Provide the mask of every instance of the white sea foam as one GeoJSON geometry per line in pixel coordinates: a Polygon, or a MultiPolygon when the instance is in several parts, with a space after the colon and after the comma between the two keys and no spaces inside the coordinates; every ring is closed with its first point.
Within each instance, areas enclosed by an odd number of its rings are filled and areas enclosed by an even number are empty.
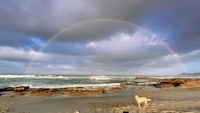
{"type": "Polygon", "coordinates": [[[30,78],[43,79],[70,79],[66,76],[62,76],[52,75],[0,75],[0,78],[5,78],[5,80],[9,78],[30,78]]]}
{"type": "Polygon", "coordinates": [[[101,75],[96,75],[98,76],[93,76],[89,77],[89,79],[94,80],[108,80],[112,78],[107,76],[101,75]]]}
{"type": "Polygon", "coordinates": [[[35,75],[0,75],[0,78],[31,78],[35,77],[35,75]]]}
{"type": "Polygon", "coordinates": [[[29,87],[34,88],[65,88],[74,87],[72,88],[81,87],[85,87],[83,88],[90,87],[118,87],[122,84],[120,83],[108,83],[106,84],[76,84],[62,85],[53,85],[51,84],[47,85],[49,84],[37,85],[32,85],[29,87]]]}
{"type": "Polygon", "coordinates": [[[137,83],[140,85],[148,85],[159,84],[161,82],[146,82],[142,83],[137,83]]]}
{"type": "Polygon", "coordinates": [[[70,75],[52,75],[48,74],[50,75],[0,75],[0,78],[6,78],[4,79],[11,78],[29,78],[44,79],[83,79],[98,80],[103,80],[118,79],[130,79],[128,78],[132,79],[134,79],[137,77],[131,76],[112,76],[98,75],[88,76],[90,75],[86,76],[84,76],[78,75],[80,76],[76,75],[78,76],[70,75]]]}

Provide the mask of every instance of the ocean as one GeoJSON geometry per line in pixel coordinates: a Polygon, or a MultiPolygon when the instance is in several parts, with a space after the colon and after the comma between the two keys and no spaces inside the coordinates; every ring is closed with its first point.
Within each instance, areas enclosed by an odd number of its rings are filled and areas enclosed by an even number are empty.
{"type": "Polygon", "coordinates": [[[114,76],[96,75],[0,75],[0,88],[10,87],[21,86],[30,86],[30,88],[58,88],[69,87],[73,87],[90,86],[108,86],[117,85],[123,83],[127,83],[136,78],[135,76],[114,76]]]}
{"type": "MultiPolygon", "coordinates": [[[[148,81],[149,80],[136,79],[136,76],[120,76],[102,75],[0,75],[0,88],[10,87],[21,86],[30,86],[30,88],[55,88],[74,87],[95,86],[110,86],[123,84],[125,85],[129,85],[148,84],[156,84],[148,81]]],[[[173,75],[172,77],[156,76],[158,78],[173,78],[173,75]]]]}

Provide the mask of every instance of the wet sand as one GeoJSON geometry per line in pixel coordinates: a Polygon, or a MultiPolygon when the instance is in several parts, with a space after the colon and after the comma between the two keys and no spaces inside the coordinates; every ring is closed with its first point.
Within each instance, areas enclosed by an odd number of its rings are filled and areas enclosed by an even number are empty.
{"type": "Polygon", "coordinates": [[[127,89],[115,92],[103,94],[90,95],[80,96],[70,96],[66,95],[52,96],[17,96],[13,98],[6,98],[0,95],[0,112],[3,113],[74,113],[77,109],[81,113],[122,113],[126,111],[130,113],[200,113],[200,88],[176,88],[160,89],[149,87],[144,88],[146,89],[127,89]],[[149,102],[149,109],[139,109],[135,100],[134,97],[135,94],[137,94],[140,96],[145,96],[153,100],[149,102]]]}

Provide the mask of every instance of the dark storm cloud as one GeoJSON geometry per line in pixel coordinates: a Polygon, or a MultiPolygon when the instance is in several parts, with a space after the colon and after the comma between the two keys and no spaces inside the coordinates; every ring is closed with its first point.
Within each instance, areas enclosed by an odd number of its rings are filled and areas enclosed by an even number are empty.
{"type": "MultiPolygon", "coordinates": [[[[1,14],[0,23],[0,28],[4,30],[15,31],[33,35],[40,36],[47,38],[51,37],[52,35],[69,26],[79,23],[83,21],[102,18],[112,18],[119,19],[135,23],[139,23],[144,16],[145,12],[149,10],[148,5],[144,4],[138,0],[117,0],[114,2],[111,0],[98,1],[90,0],[83,1],[73,0],[58,0],[60,1],[48,0],[40,1],[36,0],[32,1],[30,0],[26,0],[17,1],[12,0],[8,1],[1,1],[0,8],[0,16],[1,14]]],[[[116,31],[119,25],[118,24],[116,28],[116,23],[105,23],[95,23],[83,26],[77,26],[81,28],[80,36],[76,31],[76,35],[67,34],[66,38],[71,38],[83,40],[86,37],[91,37],[95,38],[96,36],[93,34],[104,35],[106,34],[110,36],[110,32],[116,31]],[[92,29],[93,33],[84,32],[86,31],[90,31],[92,29]],[[103,24],[100,27],[99,24],[103,24]],[[91,34],[91,36],[87,35],[91,34]],[[82,30],[84,33],[83,35],[82,30]]],[[[119,30],[120,30],[124,27],[120,27],[119,30]]]]}
{"type": "Polygon", "coordinates": [[[4,0],[5,1],[1,1],[0,8],[0,14],[1,16],[0,21],[0,25],[1,29],[15,31],[22,32],[26,34],[30,34],[38,36],[48,37],[54,34],[65,27],[83,19],[88,18],[87,16],[91,17],[90,14],[92,11],[85,9],[88,8],[86,7],[94,9],[91,7],[89,7],[89,2],[87,5],[87,3],[75,0],[71,1],[59,0],[60,1],[48,0],[41,1],[39,0],[24,0],[16,1],[12,0],[8,1],[4,0]]]}
{"type": "Polygon", "coordinates": [[[29,35],[31,36],[28,35],[16,32],[10,32],[4,31],[0,31],[0,45],[3,46],[8,47],[12,47],[21,48],[29,50],[39,50],[37,49],[41,48],[43,42],[44,41],[39,38],[34,36],[29,35]]]}
{"type": "MultiPolygon", "coordinates": [[[[107,72],[111,73],[117,71],[137,72],[141,68],[151,68],[168,67],[177,65],[177,61],[162,42],[154,40],[153,36],[157,34],[174,49],[183,60],[183,62],[187,62],[195,60],[199,55],[200,41],[200,16],[198,12],[200,9],[198,0],[194,0],[190,1],[186,0],[167,0],[165,1],[157,0],[101,0],[21,0],[1,0],[0,7],[0,47],[2,54],[0,54],[0,59],[4,61],[0,62],[0,67],[4,65],[4,62],[15,61],[15,62],[20,61],[21,62],[35,60],[32,67],[33,72],[38,69],[38,65],[42,67],[41,72],[61,68],[60,72],[65,72],[64,69],[71,70],[79,69],[80,72],[89,72],[90,70],[94,70],[94,72],[107,72]],[[146,35],[142,36],[134,36],[142,29],[133,24],[136,24],[153,32],[146,35]],[[52,38],[49,43],[45,42],[52,38]],[[125,34],[122,36],[117,36],[120,34],[125,34]],[[36,61],[43,61],[42,63],[36,61]]],[[[143,30],[142,34],[149,31],[143,30]]],[[[11,67],[15,67],[13,62],[11,67]]],[[[23,67],[19,62],[20,66],[23,67]]]]}
{"type": "Polygon", "coordinates": [[[71,26],[67,27],[56,34],[53,38],[56,41],[75,42],[80,42],[84,43],[90,41],[100,40],[108,37],[117,33],[121,33],[122,32],[126,33],[133,32],[137,29],[137,27],[130,23],[127,23],[119,20],[105,19],[93,19],[90,21],[82,21],[78,23],[71,26]]]}
{"type": "MultiPolygon", "coordinates": [[[[141,25],[160,35],[164,38],[168,33],[171,37],[169,42],[174,48],[178,50],[183,46],[182,44],[175,46],[176,41],[179,41],[178,37],[181,37],[186,40],[190,38],[197,40],[199,33],[198,28],[199,30],[199,16],[198,11],[200,8],[198,7],[199,1],[194,0],[189,2],[187,0],[177,1],[166,1],[154,0],[150,1],[146,0],[117,0],[114,2],[111,0],[103,0],[99,1],[95,0],[87,0],[83,1],[73,0],[60,0],[56,1],[52,0],[46,0],[42,1],[38,0],[22,0],[18,1],[12,0],[2,0],[0,6],[0,29],[5,30],[40,36],[44,38],[48,38],[67,27],[81,22],[83,21],[101,18],[112,18],[119,19],[127,21],[141,25]],[[189,30],[190,28],[190,33],[185,33],[189,30]]],[[[118,27],[117,23],[110,22],[99,22],[95,23],[89,23],[86,25],[78,26],[70,31],[62,34],[61,37],[64,36],[66,41],[77,41],[86,39],[99,38],[99,36],[107,36],[111,35],[117,31],[117,29],[121,30],[124,27],[118,27]]],[[[126,25],[124,30],[128,30],[128,32],[133,32],[126,25]]],[[[189,41],[194,44],[198,47],[196,43],[189,41]]],[[[187,41],[182,41],[185,42],[187,45],[187,41]]]]}
{"type": "Polygon", "coordinates": [[[26,38],[26,35],[15,32],[12,32],[0,31],[0,45],[6,46],[17,47],[22,46],[23,44],[23,46],[31,44],[31,43],[30,39],[26,38]]]}
{"type": "MultiPolygon", "coordinates": [[[[159,6],[154,9],[158,9],[157,10],[149,11],[143,19],[143,26],[153,31],[164,38],[167,43],[176,51],[181,54],[186,53],[192,50],[199,49],[200,45],[200,23],[199,25],[200,19],[200,14],[199,16],[198,12],[200,9],[199,5],[200,1],[196,0],[195,0],[188,2],[187,0],[179,1],[170,1],[161,2],[159,3],[160,7],[159,6]]],[[[155,4],[154,7],[156,6],[155,4]]]]}

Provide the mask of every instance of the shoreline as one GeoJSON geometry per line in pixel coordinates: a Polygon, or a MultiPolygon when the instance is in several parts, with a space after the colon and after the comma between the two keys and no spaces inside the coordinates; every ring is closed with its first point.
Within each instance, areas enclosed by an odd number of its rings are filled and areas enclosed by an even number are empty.
{"type": "Polygon", "coordinates": [[[2,96],[6,98],[12,98],[16,96],[23,96],[21,95],[30,96],[48,96],[65,95],[88,95],[101,94],[105,93],[114,92],[120,90],[122,90],[126,88],[125,86],[119,83],[115,84],[111,83],[113,84],[101,84],[95,85],[97,84],[80,86],[79,85],[67,87],[55,88],[31,88],[28,86],[24,86],[8,87],[1,89],[0,88],[1,96],[2,96]]]}
{"type": "MultiPolygon", "coordinates": [[[[57,113],[73,113],[77,110],[81,113],[90,113],[88,112],[97,113],[122,113],[126,111],[130,113],[196,113],[200,112],[200,88],[197,84],[199,83],[199,79],[195,79],[194,81],[190,79],[182,79],[178,78],[168,79],[155,79],[143,78],[142,80],[148,79],[149,82],[161,82],[155,85],[160,85],[163,87],[158,87],[153,84],[142,84],[135,87],[125,87],[121,84],[120,86],[114,87],[86,87],[67,88],[47,89],[34,89],[26,87],[13,87],[13,91],[8,91],[1,93],[0,100],[0,110],[3,113],[57,113]],[[143,96],[151,99],[152,101],[148,102],[149,104],[149,109],[139,109],[135,100],[134,95],[136,95],[143,96]],[[68,93],[57,93],[60,91],[68,91],[68,93]],[[175,87],[174,83],[179,83],[179,85],[175,87]],[[191,87],[181,87],[186,85],[191,87]],[[32,91],[32,95],[28,95],[31,93],[32,91]],[[192,85],[196,85],[192,87],[192,85]]],[[[139,81],[142,78],[138,78],[139,81]]]]}
{"type": "Polygon", "coordinates": [[[62,95],[52,96],[25,96],[25,95],[7,99],[7,98],[0,97],[1,111],[6,111],[2,113],[5,113],[49,113],[49,112],[56,113],[74,113],[77,109],[81,113],[86,113],[90,112],[97,113],[124,113],[122,112],[127,111],[130,113],[187,113],[198,113],[200,110],[200,88],[173,88],[169,89],[161,89],[158,91],[154,91],[147,89],[139,90],[131,89],[127,89],[115,92],[105,94],[87,95],[83,96],[79,95],[73,96],[62,95]],[[149,102],[149,109],[139,109],[135,100],[134,97],[135,94],[146,97],[151,99],[152,101],[149,102]]]}
{"type": "Polygon", "coordinates": [[[32,88],[29,86],[23,86],[9,87],[1,88],[0,91],[0,96],[2,96],[6,98],[12,98],[12,97],[25,95],[30,96],[45,96],[64,95],[91,95],[100,94],[109,93],[117,91],[131,88],[135,88],[144,89],[148,87],[159,89],[168,88],[200,88],[200,80],[199,78],[193,79],[195,78],[162,78],[142,77],[138,77],[134,79],[134,80],[123,83],[113,83],[95,84],[73,85],[69,85],[65,87],[56,87],[50,88],[52,87],[46,88],[32,88]]]}

